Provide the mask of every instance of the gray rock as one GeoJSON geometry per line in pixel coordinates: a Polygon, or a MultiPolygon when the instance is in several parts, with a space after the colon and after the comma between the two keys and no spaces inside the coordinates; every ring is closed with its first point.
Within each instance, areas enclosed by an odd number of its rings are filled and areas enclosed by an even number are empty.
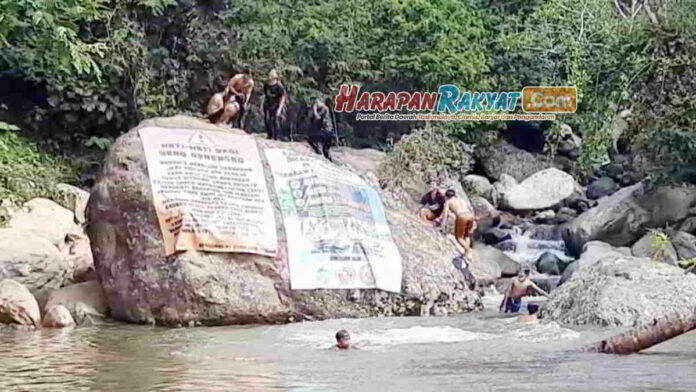
{"type": "Polygon", "coordinates": [[[537,271],[544,274],[552,275],[556,276],[562,274],[565,269],[567,264],[559,258],[554,254],[550,252],[543,252],[539,257],[535,264],[537,271]]]}
{"type": "Polygon", "coordinates": [[[539,222],[544,222],[553,220],[556,216],[556,213],[552,210],[545,210],[540,212],[535,215],[534,219],[539,222]]]}
{"type": "Polygon", "coordinates": [[[571,252],[579,254],[585,243],[595,240],[603,241],[614,246],[623,246],[631,244],[644,232],[644,228],[651,220],[651,213],[637,204],[635,194],[643,190],[641,183],[630,187],[622,189],[610,196],[600,199],[596,206],[586,211],[570,222],[561,226],[566,245],[571,252]]]}
{"type": "Polygon", "coordinates": [[[495,225],[499,219],[500,212],[490,203],[484,198],[479,196],[475,196],[470,198],[470,200],[476,216],[479,220],[477,224],[477,231],[485,230],[495,225]]]}
{"type": "Polygon", "coordinates": [[[637,241],[631,248],[633,256],[642,257],[664,262],[675,266],[678,259],[676,250],[666,235],[662,233],[658,233],[650,232],[637,241]]]}
{"type": "Polygon", "coordinates": [[[43,321],[43,326],[47,328],[63,328],[75,326],[75,322],[70,312],[66,307],[61,305],[57,305],[49,309],[45,314],[43,321]]]}
{"type": "Polygon", "coordinates": [[[515,147],[507,143],[501,143],[477,150],[477,156],[486,176],[496,180],[500,180],[502,174],[506,174],[510,175],[517,181],[521,181],[538,171],[552,167],[552,163],[549,162],[542,156],[535,155],[515,147]]]}
{"type": "Polygon", "coordinates": [[[601,177],[590,184],[587,188],[586,194],[588,198],[593,199],[598,199],[602,197],[611,195],[619,189],[619,187],[613,179],[609,177],[601,177]]]}
{"type": "Polygon", "coordinates": [[[600,241],[590,241],[584,245],[582,253],[577,261],[580,266],[589,266],[594,264],[603,258],[608,257],[615,257],[632,256],[631,249],[627,247],[615,247],[600,241]]]}
{"type": "MultiPolygon", "coordinates": [[[[434,229],[420,221],[388,192],[382,192],[386,215],[395,242],[401,253],[403,264],[402,293],[389,293],[378,290],[364,290],[359,299],[351,301],[347,290],[290,290],[287,272],[287,255],[282,250],[276,258],[249,254],[181,252],[170,258],[164,257],[161,233],[152,201],[151,189],[141,142],[136,128],[118,138],[109,150],[102,173],[92,191],[87,211],[90,222],[88,229],[96,268],[113,318],[132,322],[171,325],[185,325],[192,321],[206,325],[285,322],[293,320],[351,317],[418,315],[427,312],[434,306],[444,307],[450,315],[475,309],[480,303],[479,295],[467,289],[464,277],[450,261],[457,252],[453,244],[434,229]]],[[[139,126],[151,126],[221,130],[216,126],[185,116],[147,120],[139,126]]],[[[309,155],[315,155],[306,144],[271,141],[258,138],[259,148],[282,148],[309,155]]],[[[284,245],[286,237],[275,193],[270,191],[276,217],[279,243],[284,245]]],[[[226,129],[237,134],[243,131],[226,129]]],[[[267,168],[266,178],[271,178],[267,168]]]]}
{"type": "Polygon", "coordinates": [[[571,279],[554,291],[541,311],[541,317],[556,322],[573,325],[623,326],[630,327],[649,325],[659,318],[679,315],[692,317],[696,302],[696,275],[686,274],[679,268],[647,259],[625,256],[605,258],[593,265],[578,269],[571,279]]]}
{"type": "Polygon", "coordinates": [[[516,186],[505,191],[501,196],[501,206],[513,210],[540,210],[547,209],[559,204],[566,198],[570,196],[574,193],[576,183],[572,176],[555,168],[550,168],[538,172],[527,178],[516,186]]]}
{"type": "Polygon", "coordinates": [[[501,251],[492,246],[481,244],[475,244],[474,249],[475,254],[477,254],[479,259],[491,261],[495,262],[500,267],[500,277],[510,277],[515,276],[519,273],[521,266],[518,262],[514,260],[501,251]]]}
{"type": "Polygon", "coordinates": [[[576,261],[571,263],[570,263],[565,269],[562,274],[561,279],[559,283],[560,286],[569,280],[570,280],[578,268],[580,264],[576,261]]]}
{"type": "Polygon", "coordinates": [[[59,306],[63,306],[67,308],[74,320],[80,321],[85,318],[80,316],[79,308],[83,309],[82,313],[86,313],[95,317],[104,318],[108,313],[108,306],[105,295],[100,283],[95,280],[68,286],[52,292],[49,297],[44,309],[47,310],[59,306]]]}
{"type": "Polygon", "coordinates": [[[36,300],[29,290],[21,284],[11,279],[5,279],[0,281],[0,324],[17,324],[37,327],[41,325],[41,317],[38,304],[36,300]]]}
{"type": "Polygon", "coordinates": [[[62,247],[67,234],[71,232],[81,232],[80,228],[74,223],[74,216],[73,212],[48,199],[37,198],[29,201],[24,204],[23,208],[12,215],[7,226],[14,229],[32,233],[35,236],[44,238],[48,240],[57,247],[62,247]]]}
{"type": "Polygon", "coordinates": [[[466,176],[462,180],[462,186],[470,197],[479,196],[485,199],[493,205],[497,205],[497,200],[495,196],[495,191],[493,186],[486,177],[471,174],[466,176]]]}
{"type": "Polygon", "coordinates": [[[510,232],[494,227],[495,228],[490,228],[486,230],[481,233],[481,237],[485,244],[494,245],[510,239],[512,238],[510,232]]]}
{"type": "Polygon", "coordinates": [[[71,260],[64,257],[54,245],[46,238],[38,236],[33,232],[29,232],[13,229],[0,229],[0,279],[12,279],[27,287],[40,303],[43,303],[50,292],[72,282],[75,266],[71,260]]]}
{"type": "Polygon", "coordinates": [[[696,202],[696,187],[691,186],[689,187],[665,186],[654,188],[637,198],[636,203],[645,210],[650,212],[650,219],[645,227],[662,227],[669,222],[670,224],[679,222],[690,216],[690,211],[696,202]]]}
{"type": "Polygon", "coordinates": [[[692,234],[696,233],[696,217],[691,216],[685,219],[681,224],[679,228],[679,231],[686,232],[692,234]]]}
{"type": "Polygon", "coordinates": [[[89,196],[89,192],[68,184],[58,184],[57,188],[64,198],[65,204],[61,205],[73,212],[75,221],[80,224],[86,223],[85,215],[85,211],[89,196]]]}
{"type": "Polygon", "coordinates": [[[668,231],[667,233],[671,241],[671,243],[674,247],[678,256],[679,260],[685,260],[689,259],[696,258],[696,236],[690,234],[685,232],[679,231],[668,231]]]}

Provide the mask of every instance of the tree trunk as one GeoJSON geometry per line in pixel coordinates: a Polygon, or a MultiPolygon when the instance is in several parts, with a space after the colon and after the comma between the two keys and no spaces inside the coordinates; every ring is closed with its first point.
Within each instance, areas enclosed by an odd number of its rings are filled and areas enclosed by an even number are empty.
{"type": "Polygon", "coordinates": [[[585,351],[615,354],[628,354],[635,353],[680,335],[696,328],[696,318],[692,317],[688,319],[678,317],[661,319],[651,326],[636,328],[629,331],[623,334],[606,339],[585,348],[585,351]]]}

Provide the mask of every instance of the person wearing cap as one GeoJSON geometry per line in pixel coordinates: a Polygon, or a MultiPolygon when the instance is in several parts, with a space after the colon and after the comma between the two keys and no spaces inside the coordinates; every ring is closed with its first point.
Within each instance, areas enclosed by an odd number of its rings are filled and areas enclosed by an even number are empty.
{"type": "Polygon", "coordinates": [[[235,75],[228,81],[227,88],[234,97],[239,106],[239,113],[236,117],[237,126],[243,129],[244,125],[244,118],[248,108],[250,97],[254,87],[254,81],[248,73],[240,73],[235,75]]]}
{"type": "Polygon", "coordinates": [[[269,72],[267,81],[264,84],[264,121],[269,139],[277,140],[280,135],[281,127],[285,120],[287,99],[287,91],[285,87],[281,82],[277,71],[273,69],[269,72]]]}

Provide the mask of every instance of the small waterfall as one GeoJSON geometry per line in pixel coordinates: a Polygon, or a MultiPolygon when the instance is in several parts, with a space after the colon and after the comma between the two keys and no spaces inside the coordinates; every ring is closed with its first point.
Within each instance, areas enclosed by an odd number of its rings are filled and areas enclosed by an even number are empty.
{"type": "Polygon", "coordinates": [[[565,244],[555,227],[542,225],[531,225],[527,226],[515,226],[510,229],[503,229],[510,234],[511,238],[494,245],[497,248],[505,253],[509,257],[523,265],[529,266],[533,266],[539,257],[546,252],[552,253],[560,259],[566,261],[570,261],[574,258],[567,255],[565,244]]]}

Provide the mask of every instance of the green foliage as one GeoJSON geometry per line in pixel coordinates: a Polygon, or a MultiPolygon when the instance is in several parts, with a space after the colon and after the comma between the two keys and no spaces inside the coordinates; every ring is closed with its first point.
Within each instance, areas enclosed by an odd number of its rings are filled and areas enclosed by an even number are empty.
{"type": "Polygon", "coordinates": [[[450,179],[459,180],[465,176],[473,167],[473,147],[456,139],[446,130],[442,128],[426,129],[417,130],[410,134],[405,136],[388,151],[385,161],[379,167],[379,177],[385,181],[387,186],[397,186],[420,176],[424,181],[430,180],[425,176],[440,175],[445,172],[450,179]]]}
{"type": "Polygon", "coordinates": [[[664,232],[654,229],[649,230],[650,238],[651,250],[652,254],[649,256],[654,260],[659,260],[663,259],[667,251],[669,246],[671,245],[669,237],[664,232]]]}
{"type": "Polygon", "coordinates": [[[59,195],[55,185],[61,182],[74,182],[76,178],[75,170],[64,160],[42,152],[36,146],[19,135],[16,131],[16,127],[0,121],[0,200],[8,200],[14,203],[19,203],[36,197],[55,198],[59,195]]]}

